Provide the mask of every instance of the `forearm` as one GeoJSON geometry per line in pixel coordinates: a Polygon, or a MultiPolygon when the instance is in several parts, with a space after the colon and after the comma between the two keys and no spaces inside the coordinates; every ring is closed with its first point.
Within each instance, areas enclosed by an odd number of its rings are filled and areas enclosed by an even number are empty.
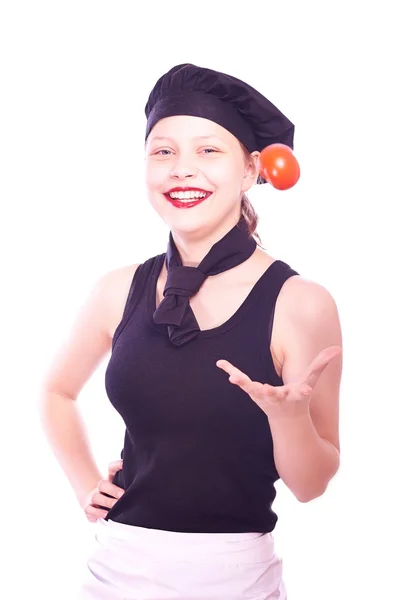
{"type": "Polygon", "coordinates": [[[269,422],[273,439],[275,464],[280,477],[300,501],[307,502],[323,494],[330,480],[338,470],[340,461],[339,452],[331,443],[319,437],[308,410],[299,415],[273,418],[269,418],[269,422]]]}
{"type": "Polygon", "coordinates": [[[45,434],[54,454],[70,483],[80,504],[82,503],[89,492],[96,487],[102,476],[93,458],[84,424],[75,400],[66,397],[59,394],[46,392],[40,400],[40,414],[45,434]]]}

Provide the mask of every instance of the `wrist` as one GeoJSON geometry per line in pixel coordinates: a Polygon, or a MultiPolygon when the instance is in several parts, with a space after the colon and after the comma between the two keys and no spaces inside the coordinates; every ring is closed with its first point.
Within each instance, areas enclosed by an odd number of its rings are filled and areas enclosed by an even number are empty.
{"type": "Polygon", "coordinates": [[[83,508],[87,505],[90,494],[93,492],[98,485],[99,481],[102,479],[102,475],[99,475],[96,479],[89,482],[88,486],[85,487],[75,491],[75,495],[80,506],[83,508]]]}

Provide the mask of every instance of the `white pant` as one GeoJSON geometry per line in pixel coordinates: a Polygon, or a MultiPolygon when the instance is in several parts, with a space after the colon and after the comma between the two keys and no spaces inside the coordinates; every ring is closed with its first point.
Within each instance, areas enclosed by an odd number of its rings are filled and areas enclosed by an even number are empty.
{"type": "Polygon", "coordinates": [[[249,533],[184,533],[142,528],[99,519],[95,525],[96,531],[94,547],[87,561],[86,572],[78,596],[79,600],[270,600],[286,600],[287,596],[282,578],[282,561],[274,552],[273,534],[249,533]]]}

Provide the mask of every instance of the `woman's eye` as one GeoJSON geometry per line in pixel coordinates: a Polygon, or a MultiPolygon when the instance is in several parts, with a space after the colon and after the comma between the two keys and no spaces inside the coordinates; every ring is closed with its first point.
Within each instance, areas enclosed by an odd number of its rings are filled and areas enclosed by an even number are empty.
{"type": "Polygon", "coordinates": [[[159,155],[168,155],[164,153],[170,153],[170,150],[165,149],[161,149],[161,150],[155,152],[154,154],[159,155]]]}
{"type": "MultiPolygon", "coordinates": [[[[153,154],[155,155],[164,156],[168,156],[172,153],[171,150],[167,149],[159,149],[161,150],[154,151],[153,154]]],[[[207,154],[218,152],[216,149],[212,148],[205,148],[200,151],[207,154]]]]}

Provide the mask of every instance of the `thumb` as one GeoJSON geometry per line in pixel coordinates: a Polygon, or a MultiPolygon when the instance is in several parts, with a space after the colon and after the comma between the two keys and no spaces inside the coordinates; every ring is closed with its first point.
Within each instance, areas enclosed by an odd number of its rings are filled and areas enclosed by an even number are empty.
{"type": "Polygon", "coordinates": [[[108,469],[108,480],[112,482],[115,475],[118,471],[122,469],[123,465],[123,460],[116,460],[118,461],[113,461],[109,464],[108,469]]]}

